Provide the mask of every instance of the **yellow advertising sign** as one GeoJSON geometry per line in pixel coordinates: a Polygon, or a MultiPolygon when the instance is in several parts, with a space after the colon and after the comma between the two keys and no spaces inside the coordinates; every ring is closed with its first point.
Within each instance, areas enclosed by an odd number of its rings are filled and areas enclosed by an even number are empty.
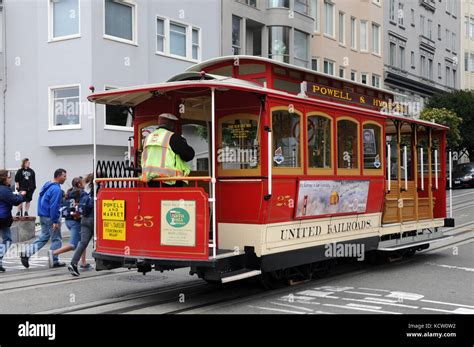
{"type": "Polygon", "coordinates": [[[104,240],[108,240],[125,241],[126,239],[126,222],[124,221],[108,221],[104,220],[103,223],[103,238],[104,240]]]}
{"type": "Polygon", "coordinates": [[[102,200],[102,219],[105,220],[124,221],[125,219],[125,200],[102,200]]]}

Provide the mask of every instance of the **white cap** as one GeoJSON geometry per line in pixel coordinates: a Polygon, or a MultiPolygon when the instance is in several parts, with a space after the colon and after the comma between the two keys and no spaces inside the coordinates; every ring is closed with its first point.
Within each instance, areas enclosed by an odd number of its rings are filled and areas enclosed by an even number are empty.
{"type": "Polygon", "coordinates": [[[172,120],[176,121],[179,119],[176,116],[170,113],[163,113],[159,115],[159,118],[163,118],[172,120]]]}

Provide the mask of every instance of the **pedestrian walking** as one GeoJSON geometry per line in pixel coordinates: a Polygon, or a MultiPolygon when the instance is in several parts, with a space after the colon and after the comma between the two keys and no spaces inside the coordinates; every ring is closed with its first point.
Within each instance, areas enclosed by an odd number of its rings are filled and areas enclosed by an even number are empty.
{"type": "MultiPolygon", "coordinates": [[[[59,249],[62,245],[61,237],[60,210],[63,194],[61,186],[67,180],[67,172],[63,169],[57,169],[54,173],[54,180],[44,184],[40,191],[38,203],[38,216],[40,217],[41,233],[38,239],[26,247],[25,252],[21,254],[20,258],[22,263],[25,268],[29,268],[29,258],[47,244],[47,243],[51,238],[51,250],[59,249]]],[[[53,263],[53,267],[60,267],[65,266],[65,263],[59,262],[58,256],[54,256],[53,263]]]]}
{"type": "Polygon", "coordinates": [[[26,191],[23,191],[19,194],[14,194],[11,189],[11,174],[6,170],[0,170],[0,231],[2,238],[2,242],[0,245],[0,273],[5,272],[5,268],[3,266],[3,258],[12,242],[11,235],[11,227],[13,220],[11,211],[13,206],[17,206],[25,200],[26,191]]]}
{"type": "Polygon", "coordinates": [[[28,212],[30,207],[34,191],[36,190],[36,183],[35,172],[30,167],[30,162],[28,158],[24,158],[22,162],[21,168],[16,172],[15,179],[16,189],[19,191],[26,191],[25,200],[25,205],[23,209],[23,202],[18,207],[18,211],[16,216],[29,216],[28,212]]]}
{"type": "Polygon", "coordinates": [[[88,192],[82,195],[80,203],[82,209],[81,232],[81,236],[80,241],[74,253],[70,264],[68,267],[68,269],[73,276],[79,276],[80,274],[77,266],[80,258],[87,248],[88,245],[93,236],[94,232],[94,221],[95,215],[94,211],[95,207],[94,200],[94,185],[93,174],[89,174],[84,180],[84,184],[87,188],[88,192]]]}
{"type": "MultiPolygon", "coordinates": [[[[72,181],[72,187],[66,192],[62,208],[62,215],[65,219],[66,225],[70,232],[70,240],[68,244],[56,250],[52,250],[48,251],[48,259],[50,268],[54,266],[54,256],[75,250],[80,240],[81,223],[80,200],[82,194],[88,194],[84,192],[84,185],[82,177],[75,177],[72,181]]],[[[86,251],[81,256],[81,263],[80,267],[83,269],[90,269],[91,265],[86,262],[86,251]]]]}

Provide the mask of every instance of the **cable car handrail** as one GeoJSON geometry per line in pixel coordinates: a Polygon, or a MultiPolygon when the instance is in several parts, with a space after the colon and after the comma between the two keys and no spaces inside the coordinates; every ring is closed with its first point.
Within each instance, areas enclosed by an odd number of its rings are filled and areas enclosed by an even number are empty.
{"type": "MultiPolygon", "coordinates": [[[[151,180],[154,181],[202,181],[209,182],[213,179],[212,178],[208,176],[195,176],[191,177],[183,176],[179,176],[175,177],[169,177],[155,178],[151,180]]],[[[140,178],[136,177],[129,178],[123,177],[125,178],[97,178],[96,181],[97,183],[110,182],[142,182],[140,178]]]]}

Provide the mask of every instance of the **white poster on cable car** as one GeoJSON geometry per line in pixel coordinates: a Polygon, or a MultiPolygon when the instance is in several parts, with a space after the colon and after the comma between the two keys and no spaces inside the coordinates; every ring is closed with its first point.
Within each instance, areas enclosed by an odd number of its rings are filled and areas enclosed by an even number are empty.
{"type": "Polygon", "coordinates": [[[299,182],[298,200],[297,204],[296,217],[301,218],[342,213],[362,213],[366,212],[367,203],[368,197],[369,181],[365,181],[345,180],[341,181],[325,180],[303,180],[299,182]]]}

